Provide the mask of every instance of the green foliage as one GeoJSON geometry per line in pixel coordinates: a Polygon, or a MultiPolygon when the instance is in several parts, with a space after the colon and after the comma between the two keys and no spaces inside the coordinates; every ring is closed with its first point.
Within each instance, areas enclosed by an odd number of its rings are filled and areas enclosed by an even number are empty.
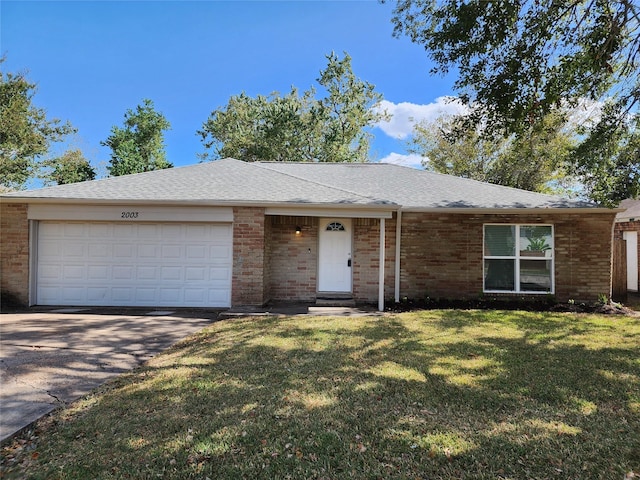
{"type": "Polygon", "coordinates": [[[102,145],[110,147],[112,151],[110,163],[108,168],[110,175],[117,176],[150,171],[174,167],[166,158],[163,132],[170,129],[170,124],[163,114],[155,111],[153,102],[146,98],[142,104],[137,106],[135,111],[127,109],[123,128],[112,126],[111,134],[106,141],[101,142],[102,145]]]}
{"type": "Polygon", "coordinates": [[[383,114],[374,111],[372,107],[382,100],[382,96],[374,91],[374,86],[357,78],[351,69],[351,58],[347,53],[341,61],[334,52],[327,56],[328,64],[317,79],[318,83],[326,92],[326,96],[318,100],[314,87],[300,94],[295,87],[283,96],[276,92],[268,96],[259,95],[253,98],[243,93],[232,97],[225,107],[213,111],[198,132],[207,151],[201,156],[206,159],[231,157],[246,161],[268,160],[277,161],[367,162],[369,146],[369,135],[364,129],[383,118],[383,114]]]}
{"type": "MultiPolygon", "coordinates": [[[[48,152],[50,143],[61,141],[65,135],[76,131],[68,122],[63,123],[58,119],[47,119],[46,111],[33,105],[32,100],[36,90],[36,85],[28,81],[24,75],[2,72],[0,74],[0,185],[6,189],[18,189],[23,188],[29,179],[37,176],[40,167],[39,159],[48,152]]],[[[5,60],[0,59],[0,66],[5,60]]]]}
{"type": "Polygon", "coordinates": [[[432,72],[443,74],[455,70],[457,77],[455,84],[462,100],[473,109],[469,118],[475,126],[483,121],[490,130],[500,133],[522,135],[551,113],[567,106],[575,106],[584,99],[611,104],[611,108],[606,108],[594,126],[585,130],[580,147],[568,160],[574,169],[586,177],[594,177],[587,185],[587,193],[594,199],[611,203],[638,192],[638,160],[640,153],[637,141],[624,141],[637,136],[637,121],[629,121],[629,112],[633,112],[640,100],[640,6],[633,0],[606,1],[602,0],[579,0],[568,2],[506,0],[497,2],[475,0],[461,3],[456,0],[398,0],[394,12],[395,36],[406,34],[416,43],[421,44],[436,65],[432,72]],[[615,140],[622,140],[622,146],[613,146],[615,140]]]}
{"type": "MultiPolygon", "coordinates": [[[[617,206],[619,199],[640,197],[640,115],[628,117],[623,123],[609,120],[600,122],[591,132],[590,136],[574,150],[573,155],[577,160],[572,166],[572,171],[581,178],[588,194],[593,199],[608,206],[617,206]]],[[[622,114],[614,110],[620,107],[610,104],[605,107],[605,118],[611,119],[622,114]]]]}
{"type": "Polygon", "coordinates": [[[61,157],[46,160],[42,165],[51,169],[43,175],[45,181],[54,183],[60,185],[81,182],[95,179],[96,175],[95,170],[79,149],[67,150],[61,157]]]}
{"type": "Polygon", "coordinates": [[[561,116],[551,114],[525,132],[507,137],[469,124],[459,117],[442,117],[432,122],[422,123],[416,125],[408,147],[409,151],[429,158],[423,164],[426,168],[439,172],[496,184],[533,191],[546,193],[557,192],[563,188],[563,184],[568,180],[563,167],[572,145],[571,135],[565,130],[565,123],[561,116]]]}
{"type": "Polygon", "coordinates": [[[214,149],[214,155],[204,154],[203,157],[224,158],[230,157],[248,161],[267,160],[280,161],[311,161],[315,155],[314,146],[310,140],[310,127],[314,122],[313,99],[309,91],[300,96],[294,87],[291,92],[282,97],[275,93],[268,96],[257,95],[254,99],[243,93],[230,99],[226,107],[213,112],[203,126],[203,130],[198,132],[206,149],[214,149]]]}

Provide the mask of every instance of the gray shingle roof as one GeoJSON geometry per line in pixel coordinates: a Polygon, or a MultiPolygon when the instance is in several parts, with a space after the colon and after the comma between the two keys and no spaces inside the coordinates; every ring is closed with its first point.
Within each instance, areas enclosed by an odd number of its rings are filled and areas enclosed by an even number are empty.
{"type": "Polygon", "coordinates": [[[579,208],[597,207],[593,203],[566,199],[556,196],[547,195],[446,175],[390,164],[367,164],[323,163],[325,164],[260,162],[264,168],[285,173],[298,178],[330,185],[373,198],[381,198],[410,209],[455,208],[579,208]]]}
{"type": "Polygon", "coordinates": [[[494,209],[499,208],[579,208],[598,207],[594,204],[561,198],[388,164],[344,164],[244,162],[232,159],[222,159],[217,161],[170,169],[12,193],[1,196],[6,200],[13,198],[93,202],[91,201],[122,201],[196,203],[233,205],[344,205],[393,209],[400,206],[411,209],[464,208],[494,209]]]}

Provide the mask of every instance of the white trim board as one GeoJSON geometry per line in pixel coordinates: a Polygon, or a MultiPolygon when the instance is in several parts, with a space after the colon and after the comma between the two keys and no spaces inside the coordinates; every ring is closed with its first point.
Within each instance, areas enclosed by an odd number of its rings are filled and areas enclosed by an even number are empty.
{"type": "Polygon", "coordinates": [[[28,210],[28,220],[35,220],[95,221],[124,222],[156,222],[160,221],[171,222],[233,222],[233,209],[229,207],[205,207],[155,206],[146,206],[125,204],[119,205],[72,205],[30,204],[28,210]]]}
{"type": "Polygon", "coordinates": [[[393,211],[368,210],[352,209],[354,208],[346,209],[336,208],[332,207],[324,209],[318,208],[290,208],[268,207],[265,210],[265,215],[282,216],[298,216],[332,218],[384,218],[388,219],[392,218],[393,211]]]}

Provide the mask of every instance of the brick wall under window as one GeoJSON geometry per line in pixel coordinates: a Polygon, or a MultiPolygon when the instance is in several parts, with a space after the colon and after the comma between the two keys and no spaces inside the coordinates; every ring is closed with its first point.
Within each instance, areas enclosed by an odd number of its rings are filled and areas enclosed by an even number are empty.
{"type": "Polygon", "coordinates": [[[576,214],[513,215],[473,215],[418,213],[403,213],[401,265],[401,295],[411,298],[436,297],[453,298],[473,298],[483,294],[483,225],[487,223],[553,224],[555,237],[555,296],[560,301],[574,300],[595,301],[599,294],[609,294],[611,279],[611,236],[614,213],[582,213],[576,214]]]}

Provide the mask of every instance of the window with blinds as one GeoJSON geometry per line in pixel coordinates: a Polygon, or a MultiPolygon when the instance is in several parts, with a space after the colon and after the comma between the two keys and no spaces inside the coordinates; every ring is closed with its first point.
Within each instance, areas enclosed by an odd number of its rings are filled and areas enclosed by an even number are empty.
{"type": "Polygon", "coordinates": [[[484,228],[484,292],[507,293],[554,293],[554,268],[553,225],[487,224],[484,228]]]}

